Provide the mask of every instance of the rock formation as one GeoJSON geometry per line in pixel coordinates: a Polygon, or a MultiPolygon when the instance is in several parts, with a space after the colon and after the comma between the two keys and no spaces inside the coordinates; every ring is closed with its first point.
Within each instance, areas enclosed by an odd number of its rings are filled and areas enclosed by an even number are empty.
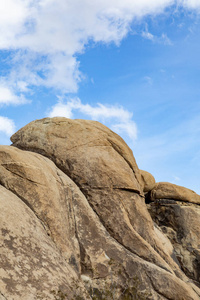
{"type": "Polygon", "coordinates": [[[154,179],[153,175],[146,171],[142,170],[140,170],[141,175],[143,182],[143,191],[145,194],[149,192],[155,187],[156,183],[155,178],[154,179]]]}
{"type": "Polygon", "coordinates": [[[65,299],[143,299],[162,300],[166,299],[183,300],[200,300],[200,247],[199,196],[190,190],[166,183],[157,183],[150,173],[139,170],[131,150],[120,137],[105,126],[95,121],[73,120],[62,118],[48,118],[32,122],[21,129],[11,137],[12,146],[0,146],[0,192],[1,214],[0,224],[1,232],[0,300],[65,299]]]}
{"type": "Polygon", "coordinates": [[[159,226],[172,243],[175,255],[179,262],[181,268],[188,277],[194,280],[197,286],[200,286],[200,205],[200,196],[193,191],[170,183],[158,183],[151,192],[151,199],[152,201],[149,205],[149,211],[153,219],[159,226]]]}

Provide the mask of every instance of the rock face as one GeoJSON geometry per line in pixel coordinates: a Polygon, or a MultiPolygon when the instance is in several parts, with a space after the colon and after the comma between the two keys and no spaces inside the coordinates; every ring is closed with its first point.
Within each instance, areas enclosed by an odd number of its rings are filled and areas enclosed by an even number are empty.
{"type": "Polygon", "coordinates": [[[162,183],[157,183],[151,192],[151,203],[149,206],[150,213],[154,221],[159,225],[162,230],[168,237],[173,245],[176,256],[182,269],[187,276],[195,281],[198,286],[200,286],[200,205],[200,196],[193,191],[183,187],[173,184],[160,182],[162,183]]]}
{"type": "Polygon", "coordinates": [[[0,223],[1,233],[0,298],[9,300],[56,299],[136,299],[155,299],[194,300],[200,298],[200,291],[197,286],[199,279],[199,267],[198,263],[200,227],[198,205],[194,208],[184,203],[176,204],[179,208],[161,205],[157,206],[157,185],[148,172],[139,170],[131,150],[119,136],[98,122],[60,118],[47,118],[32,122],[12,136],[13,146],[0,146],[0,193],[1,215],[0,223]],[[143,192],[149,192],[152,197],[148,212],[143,192]],[[169,215],[173,215],[170,220],[172,225],[168,226],[163,224],[169,215]]]}
{"type": "Polygon", "coordinates": [[[155,178],[154,179],[153,175],[146,171],[142,170],[140,170],[141,175],[143,182],[144,186],[143,189],[144,193],[148,193],[150,191],[155,187],[156,183],[155,178]]]}
{"type": "Polygon", "coordinates": [[[0,274],[1,282],[0,287],[2,296],[6,299],[20,300],[21,299],[54,299],[52,292],[56,287],[62,288],[69,296],[73,295],[70,288],[74,281],[78,281],[78,277],[76,273],[65,260],[58,250],[55,244],[48,235],[41,222],[29,207],[19,198],[0,185],[0,192],[1,218],[0,222],[1,228],[1,255],[0,274]]]}
{"type": "Polygon", "coordinates": [[[200,286],[200,206],[186,205],[185,203],[171,200],[167,201],[160,200],[159,203],[155,202],[150,205],[150,210],[152,217],[162,230],[164,234],[168,237],[171,242],[173,246],[175,255],[178,260],[181,267],[184,272],[187,276],[195,281],[198,286],[200,286]]]}

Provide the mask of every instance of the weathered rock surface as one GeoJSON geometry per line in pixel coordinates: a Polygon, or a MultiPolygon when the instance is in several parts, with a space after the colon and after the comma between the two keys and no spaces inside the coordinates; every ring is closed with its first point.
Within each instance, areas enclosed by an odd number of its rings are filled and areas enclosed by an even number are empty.
{"type": "Polygon", "coordinates": [[[176,185],[171,183],[163,182],[158,182],[160,183],[156,183],[155,187],[152,189],[151,194],[151,200],[153,201],[156,199],[171,199],[188,202],[193,203],[200,204],[200,195],[197,194],[193,191],[184,187],[176,185]]]}
{"type": "Polygon", "coordinates": [[[146,193],[150,191],[155,187],[156,183],[155,179],[152,174],[146,171],[142,170],[140,170],[141,175],[144,186],[143,189],[144,193],[146,193]]]}
{"type": "Polygon", "coordinates": [[[142,193],[141,188],[141,176],[131,150],[120,137],[105,126],[96,121],[78,120],[72,120],[64,118],[45,118],[45,119],[33,121],[20,130],[11,137],[14,146],[40,153],[52,159],[65,173],[70,175],[73,180],[80,186],[87,188],[88,185],[94,188],[123,188],[135,191],[137,193],[142,193]]]}
{"type": "Polygon", "coordinates": [[[0,259],[0,294],[7,300],[55,299],[51,292],[56,289],[62,289],[71,298],[73,294],[70,287],[73,283],[78,281],[78,277],[76,273],[60,254],[56,246],[48,235],[42,224],[30,208],[19,198],[0,185],[0,201],[1,213],[0,224],[1,228],[0,235],[1,252],[0,259]]]}
{"type": "MultiPolygon", "coordinates": [[[[166,235],[161,224],[157,221],[152,207],[151,214],[158,225],[154,224],[145,204],[143,193],[144,182],[131,151],[120,137],[98,122],[57,118],[48,118],[30,123],[12,136],[13,146],[0,146],[0,196],[1,214],[0,225],[1,233],[0,296],[3,300],[62,299],[100,299],[132,299],[137,293],[137,299],[162,300],[166,299],[183,300],[196,300],[200,298],[200,291],[188,277],[197,282],[197,270],[189,273],[191,262],[183,266],[178,256],[178,247],[166,230],[166,235]]],[[[195,226],[198,219],[197,215],[190,234],[189,224],[185,223],[182,253],[189,243],[198,250],[199,227],[195,226]]],[[[193,212],[178,212],[186,221],[193,212]]]]}
{"type": "Polygon", "coordinates": [[[161,199],[160,201],[154,202],[149,205],[149,209],[153,219],[159,225],[163,232],[168,237],[172,244],[174,249],[174,253],[179,262],[182,269],[187,276],[195,281],[198,286],[200,286],[200,206],[196,206],[182,202],[170,200],[166,201],[161,199]]]}
{"type": "Polygon", "coordinates": [[[73,221],[74,217],[71,193],[71,189],[67,189],[63,181],[63,173],[54,164],[54,163],[38,154],[20,150],[16,148],[7,146],[0,146],[0,183],[5,187],[16,195],[34,211],[35,215],[41,220],[48,234],[49,234],[68,260],[73,260],[77,261],[77,256],[80,256],[79,246],[75,236],[75,225],[73,221]]]}
{"type": "Polygon", "coordinates": [[[165,268],[172,267],[175,271],[178,267],[174,262],[165,252],[154,230],[153,223],[145,205],[143,194],[143,183],[140,172],[130,149],[119,136],[100,123],[92,121],[78,120],[72,120],[64,118],[48,118],[32,122],[24,127],[11,137],[14,146],[26,150],[34,151],[42,154],[53,160],[58,167],[62,170],[79,186],[94,210],[106,228],[119,243],[134,253],[147,260],[155,263],[165,268]],[[168,267],[164,260],[168,262],[168,267]],[[149,250],[150,245],[153,247],[149,250]]]}
{"type": "Polygon", "coordinates": [[[150,200],[149,211],[153,219],[163,232],[170,240],[173,246],[175,256],[179,262],[181,268],[188,277],[194,280],[197,285],[200,286],[200,196],[193,191],[183,187],[174,184],[163,182],[161,182],[156,184],[154,188],[151,190],[149,200],[150,200]]]}

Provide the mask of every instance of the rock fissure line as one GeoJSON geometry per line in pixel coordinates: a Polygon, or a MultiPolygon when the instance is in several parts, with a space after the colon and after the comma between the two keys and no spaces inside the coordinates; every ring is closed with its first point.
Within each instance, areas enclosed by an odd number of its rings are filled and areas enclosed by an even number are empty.
{"type": "Polygon", "coordinates": [[[19,174],[15,172],[10,170],[11,169],[4,167],[7,165],[5,164],[1,164],[6,170],[15,175],[21,178],[31,182],[32,183],[42,186],[45,186],[39,182],[32,180],[19,174]]]}
{"type": "MultiPolygon", "coordinates": [[[[36,148],[28,148],[19,146],[11,145],[12,146],[20,149],[23,150],[40,154],[41,155],[46,157],[55,163],[56,166],[63,172],[82,190],[80,185],[74,180],[73,176],[71,176],[70,172],[66,172],[68,171],[60,164],[62,163],[57,162],[56,159],[55,155],[48,156],[45,152],[45,150],[43,150],[36,148]]],[[[136,193],[142,197],[142,198],[146,198],[142,195],[140,191],[136,189],[126,188],[122,188],[112,187],[113,189],[132,192],[136,193]]],[[[101,186],[103,187],[90,187],[93,189],[108,189],[111,187],[107,187],[101,186]]],[[[117,151],[116,151],[126,162],[131,168],[133,171],[135,173],[131,166],[125,158],[117,151]]],[[[136,181],[137,179],[138,184],[140,184],[136,176],[135,175],[136,181]]],[[[74,147],[70,149],[70,150],[74,148],[74,147]]],[[[87,145],[88,143],[84,144],[87,145]]],[[[17,173],[16,175],[18,175],[17,173]]],[[[34,181],[33,182],[34,184],[34,181]]]]}
{"type": "Polygon", "coordinates": [[[187,203],[188,203],[190,204],[185,206],[195,206],[200,207],[200,203],[191,202],[188,200],[180,199],[182,200],[177,199],[165,198],[160,198],[156,199],[150,202],[153,203],[158,204],[163,206],[178,205],[182,203],[183,205],[187,203]]]}
{"type": "MultiPolygon", "coordinates": [[[[104,186],[87,186],[90,188],[94,190],[113,190],[111,189],[116,190],[126,191],[128,192],[138,194],[140,197],[145,198],[143,195],[141,195],[139,191],[135,189],[123,187],[116,187],[110,186],[112,187],[106,186],[108,187],[104,186]]],[[[81,191],[85,189],[83,187],[82,189],[79,185],[79,187],[81,191]]],[[[78,186],[77,182],[76,185],[78,186]]],[[[67,176],[69,176],[68,174],[67,176]]]]}
{"type": "MultiPolygon", "coordinates": [[[[106,227],[103,220],[101,218],[97,212],[94,208],[90,203],[88,200],[87,201],[88,203],[91,208],[97,217],[99,221],[102,225],[107,234],[112,240],[123,248],[127,250],[131,255],[134,255],[140,259],[146,261],[146,262],[151,264],[154,265],[154,264],[158,267],[172,274],[168,269],[163,266],[158,265],[149,260],[145,257],[141,256],[133,251],[133,250],[127,247],[119,241],[114,238],[106,227]]],[[[83,194],[86,199],[88,198],[87,197],[84,192],[85,191],[83,191],[78,187],[79,189],[83,194]]],[[[74,208],[73,209],[74,211],[74,208]]],[[[75,217],[75,214],[74,215],[75,217]]],[[[78,241],[79,243],[79,240],[78,241]]],[[[80,246],[80,243],[79,244],[80,246]]],[[[151,248],[151,245],[150,246],[151,248]]]]}
{"type": "Polygon", "coordinates": [[[169,300],[174,300],[174,298],[167,298],[166,295],[160,292],[155,285],[153,280],[152,279],[149,275],[148,272],[145,272],[150,281],[152,286],[156,293],[162,297],[164,297],[164,299],[169,300]]]}
{"type": "Polygon", "coordinates": [[[145,196],[141,195],[140,191],[134,189],[128,188],[117,188],[113,187],[114,190],[118,190],[125,191],[132,193],[138,194],[139,196],[145,199],[145,196]]]}
{"type": "Polygon", "coordinates": [[[76,216],[74,206],[74,198],[72,195],[72,207],[74,219],[73,217],[74,221],[75,233],[75,235],[78,242],[80,254],[80,260],[81,270],[82,268],[81,253],[81,248],[82,244],[81,244],[79,239],[77,227],[76,216]]]}
{"type": "Polygon", "coordinates": [[[0,294],[3,298],[4,297],[5,298],[1,300],[8,300],[1,291],[0,294]]]}
{"type": "MultiPolygon", "coordinates": [[[[84,248],[81,242],[80,241],[78,234],[77,226],[76,217],[74,206],[74,196],[72,193],[72,203],[73,219],[74,221],[75,235],[78,242],[80,254],[80,261],[81,267],[82,269],[81,253],[81,249],[84,248]]],[[[57,174],[60,179],[60,180],[64,186],[64,183],[61,176],[60,175],[58,171],[57,170],[57,174]]],[[[80,190],[78,186],[76,184],[77,189],[79,189],[80,190]]],[[[57,169],[60,171],[62,171],[59,168],[57,169]]],[[[67,177],[69,175],[67,175],[64,173],[67,177]]],[[[69,178],[72,180],[70,177],[69,178]]],[[[75,185],[74,181],[73,182],[75,185]]]]}
{"type": "MultiPolygon", "coordinates": [[[[134,255],[135,255],[141,259],[144,259],[146,262],[154,264],[149,260],[148,260],[144,257],[140,256],[136,253],[132,252],[132,250],[128,248],[113,237],[110,233],[105,226],[104,222],[103,221],[97,212],[94,208],[90,203],[87,198],[87,194],[85,190],[80,188],[74,181],[71,177],[71,176],[67,174],[63,171],[65,174],[66,175],[75,183],[77,187],[81,192],[87,200],[88,203],[91,208],[95,214],[97,216],[99,221],[103,226],[105,230],[109,236],[110,237],[118,244],[124,248],[129,252],[134,255]]],[[[157,266],[169,272],[169,273],[171,272],[164,267],[162,267],[158,265],[157,266]]],[[[80,248],[80,242],[77,234],[77,238],[80,248]]],[[[74,217],[76,216],[74,211],[74,207],[73,206],[74,217]]],[[[59,166],[56,167],[60,168],[58,169],[62,171],[59,166]]],[[[75,231],[77,233],[77,230],[76,228],[75,231]]],[[[57,173],[59,177],[61,176],[57,173]]],[[[75,224],[76,226],[76,222],[75,220],[75,224]]]]}
{"type": "MultiPolygon", "coordinates": [[[[134,255],[142,260],[146,261],[146,262],[151,264],[154,265],[154,264],[158,267],[172,274],[168,269],[163,266],[156,264],[156,262],[151,262],[153,261],[149,260],[145,257],[141,256],[128,247],[123,244],[111,235],[110,230],[106,228],[105,223],[101,218],[93,206],[92,206],[88,200],[87,201],[88,203],[98,218],[100,223],[102,224],[106,232],[111,239],[113,239],[113,241],[125,249],[132,255],[134,255]]],[[[87,197],[84,192],[84,191],[81,190],[81,191],[84,195],[87,200],[87,197]]],[[[148,245],[159,255],[153,248],[150,244],[148,245]]]]}
{"type": "Polygon", "coordinates": [[[51,233],[51,231],[47,224],[44,224],[44,223],[40,218],[33,208],[27,200],[20,195],[14,190],[10,188],[5,186],[4,184],[0,183],[1,185],[9,191],[13,193],[15,195],[30,209],[34,214],[39,221],[42,226],[47,234],[51,239],[55,245],[57,249],[57,246],[51,235],[50,233],[49,235],[48,230],[51,233]]]}

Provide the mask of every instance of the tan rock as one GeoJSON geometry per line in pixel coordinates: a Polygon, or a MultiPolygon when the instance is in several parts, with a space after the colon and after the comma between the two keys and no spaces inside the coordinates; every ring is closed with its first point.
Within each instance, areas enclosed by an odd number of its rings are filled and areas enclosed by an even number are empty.
{"type": "Polygon", "coordinates": [[[200,204],[200,195],[197,194],[193,191],[184,187],[176,185],[171,183],[163,182],[159,182],[158,184],[157,182],[154,188],[151,192],[151,198],[153,202],[156,199],[171,199],[188,202],[193,203],[200,204]]]}
{"type": "Polygon", "coordinates": [[[27,204],[41,221],[47,232],[54,241],[68,261],[73,261],[76,269],[80,269],[78,257],[80,256],[80,251],[78,243],[75,236],[75,229],[71,190],[65,188],[63,184],[63,173],[48,159],[38,154],[20,150],[16,148],[8,146],[0,146],[0,183],[15,194],[27,204]]]}
{"type": "Polygon", "coordinates": [[[108,187],[130,189],[141,194],[141,176],[131,150],[120,137],[105,126],[96,121],[74,120],[55,117],[57,118],[49,118],[33,121],[21,129],[11,137],[14,146],[23,149],[38,152],[50,158],[67,174],[79,185],[83,187],[90,186],[94,188],[108,187]]]}
{"type": "MultiPolygon", "coordinates": [[[[61,290],[67,295],[67,299],[73,299],[78,295],[73,289],[74,287],[80,291],[81,286],[83,299],[89,299],[85,291],[72,268],[67,264],[65,259],[61,255],[52,239],[48,236],[46,231],[41,222],[27,205],[11,192],[0,186],[0,204],[2,216],[0,226],[2,234],[1,239],[2,245],[1,258],[3,262],[0,267],[1,289],[1,293],[5,298],[10,300],[55,299],[53,290],[57,291],[61,290]]],[[[85,198],[71,180],[64,181],[67,177],[63,174],[63,183],[70,188],[73,196],[73,203],[77,235],[81,248],[82,278],[87,286],[87,283],[106,294],[108,287],[113,297],[115,295],[115,299],[121,299],[121,294],[127,291],[129,292],[132,285],[135,294],[136,285],[138,297],[145,291],[147,295],[151,295],[150,299],[160,300],[169,299],[175,300],[179,299],[190,300],[195,300],[200,299],[190,286],[179,279],[173,274],[133,254],[110,236],[100,221],[98,217],[91,208],[85,198]],[[115,284],[119,288],[115,289],[112,288],[115,284]],[[137,281],[135,278],[136,273],[137,281]]]]}
{"type": "Polygon", "coordinates": [[[173,246],[174,254],[182,269],[187,276],[195,281],[199,286],[200,280],[200,216],[200,208],[198,205],[190,204],[186,205],[185,203],[178,201],[168,201],[168,202],[160,200],[159,202],[155,203],[151,203],[150,207],[150,211],[152,216],[155,221],[160,227],[166,236],[170,239],[173,246]]]}
{"type": "MultiPolygon", "coordinates": [[[[86,299],[86,291],[82,288],[81,277],[86,288],[103,293],[108,290],[112,292],[112,298],[120,299],[122,293],[129,292],[131,287],[135,288],[138,283],[134,280],[139,279],[138,296],[144,291],[151,293],[151,297],[145,298],[159,300],[172,299],[197,300],[200,295],[198,287],[194,293],[187,278],[171,257],[171,249],[167,239],[156,229],[146,208],[141,188],[142,184],[141,175],[131,151],[121,138],[104,126],[97,122],[78,120],[70,120],[63,118],[48,118],[30,123],[15,134],[12,138],[14,146],[27,150],[37,152],[52,159],[61,170],[46,158],[36,153],[23,151],[13,147],[1,146],[0,151],[0,183],[12,192],[7,192],[1,185],[1,190],[6,192],[6,197],[14,197],[11,205],[3,212],[5,221],[10,209],[15,208],[15,200],[20,209],[16,210],[18,216],[15,221],[12,211],[12,219],[8,219],[9,225],[5,222],[0,225],[3,229],[11,226],[16,238],[26,235],[27,240],[31,240],[31,233],[34,240],[29,247],[35,249],[36,241],[38,245],[37,250],[42,256],[38,265],[34,255],[30,254],[37,265],[25,272],[23,266],[17,288],[15,279],[18,275],[18,261],[12,256],[9,261],[12,268],[3,267],[2,271],[11,281],[0,291],[5,297],[12,300],[12,291],[8,289],[14,284],[22,300],[27,300],[27,292],[31,294],[30,300],[35,299],[34,281],[42,279],[35,270],[44,269],[44,273],[39,273],[46,279],[41,282],[38,290],[49,296],[50,285],[48,280],[55,276],[54,282],[57,289],[60,285],[68,294],[69,300],[76,295],[73,289],[69,291],[69,287],[73,285],[79,275],[83,298],[86,299]],[[46,238],[51,247],[50,252],[53,258],[47,252],[47,260],[57,259],[54,273],[46,261],[44,255],[46,242],[46,238]],[[38,222],[30,226],[30,233],[26,233],[22,226],[15,231],[16,224],[21,224],[24,217],[25,226],[29,227],[28,220],[32,218],[38,222]],[[37,238],[32,231],[38,227],[39,232],[37,238]],[[25,294],[21,293],[26,283],[25,294]],[[22,275],[27,273],[28,281],[22,275]],[[68,274],[72,269],[72,274],[68,279],[68,274]],[[47,276],[49,267],[51,276],[47,276]],[[32,279],[34,284],[28,285],[32,279]],[[117,290],[112,289],[116,284],[117,290]]],[[[29,255],[27,247],[23,249],[22,244],[18,243],[22,259],[29,255]]],[[[8,246],[5,236],[3,238],[5,253],[8,246]]],[[[30,261],[27,265],[33,266],[30,261]]],[[[2,204],[6,201],[4,196],[2,204]]]]}
{"type": "MultiPolygon", "coordinates": [[[[75,244],[71,239],[68,231],[69,223],[68,219],[62,218],[62,211],[67,215],[72,214],[71,221],[76,228],[76,237],[80,247],[80,260],[82,277],[87,278],[91,286],[100,289],[104,294],[105,287],[114,282],[118,287],[118,298],[124,290],[129,288],[129,284],[134,285],[133,273],[138,275],[139,287],[152,295],[153,299],[162,299],[159,295],[160,285],[157,291],[157,284],[152,285],[150,278],[156,273],[167,282],[169,286],[177,287],[173,299],[177,299],[183,290],[186,299],[195,299],[196,296],[192,289],[174,275],[172,271],[167,271],[133,254],[110,236],[78,188],[68,177],[55,167],[53,163],[37,154],[2,145],[0,151],[1,165],[0,179],[2,184],[13,191],[18,197],[2,187],[0,188],[1,212],[3,216],[0,226],[2,233],[1,241],[4,243],[1,254],[5,261],[1,267],[1,293],[8,299],[20,299],[24,300],[31,299],[55,299],[51,291],[62,289],[69,299],[73,296],[68,287],[76,287],[77,275],[70,267],[74,267],[72,260],[67,263],[65,258],[65,251],[61,252],[57,249],[63,249],[63,244],[67,234],[68,241],[65,241],[69,252],[71,248],[69,242],[75,244]],[[126,284],[124,284],[124,275],[120,277],[119,272],[123,274],[126,269],[126,284]],[[62,187],[66,194],[65,200],[62,194],[62,187]],[[57,189],[60,193],[60,198],[56,198],[57,189]],[[67,207],[65,202],[72,203],[67,207]],[[59,226],[62,220],[63,227],[59,226]],[[55,176],[59,173],[59,178],[55,176]]],[[[149,258],[154,255],[150,246],[143,241],[143,246],[149,250],[149,258]]],[[[162,291],[164,296],[169,294],[168,289],[162,291]]],[[[82,296],[86,299],[83,287],[82,296]]],[[[78,281],[79,291],[82,283],[78,281]]],[[[138,241],[134,246],[140,247],[138,241]]]]}
{"type": "MultiPolygon", "coordinates": [[[[86,199],[78,196],[76,191],[74,199],[74,209],[76,217],[76,223],[79,241],[84,249],[82,252],[82,261],[83,265],[82,269],[85,276],[84,280],[88,282],[92,281],[95,286],[95,277],[99,278],[97,282],[98,286],[104,286],[103,283],[112,282],[111,288],[109,289],[112,293],[112,285],[122,287],[121,292],[123,291],[124,285],[124,277],[126,278],[126,282],[129,286],[137,284],[134,280],[136,275],[139,284],[138,288],[148,292],[146,293],[152,297],[144,299],[152,299],[156,300],[167,299],[185,299],[199,299],[199,296],[191,289],[190,285],[188,285],[171,273],[157,266],[134,254],[128,249],[116,241],[107,231],[100,221],[98,217],[92,209],[86,199]]],[[[119,294],[115,291],[115,299],[122,299],[119,294]]],[[[138,299],[140,299],[139,295],[143,295],[139,291],[138,299]]]]}
{"type": "MultiPolygon", "coordinates": [[[[22,202],[28,206],[40,221],[46,234],[60,251],[70,265],[80,274],[80,273],[92,276],[91,281],[95,288],[95,277],[97,276],[106,282],[112,279],[119,268],[123,268],[128,252],[111,237],[110,237],[83,195],[75,184],[48,159],[36,153],[29,152],[20,150],[16,148],[7,146],[0,146],[0,183],[17,195],[22,202]],[[111,271],[109,261],[112,259],[115,263],[111,271]]],[[[151,260],[162,267],[160,271],[162,275],[163,269],[168,269],[173,274],[171,269],[151,247],[148,243],[144,241],[138,233],[134,231],[129,221],[131,230],[123,233],[124,243],[127,244],[131,242],[138,256],[151,260]]],[[[136,261],[140,270],[144,273],[144,263],[142,259],[131,256],[127,263],[131,264],[136,261]]],[[[147,285],[146,288],[156,295],[153,289],[147,285]]],[[[116,277],[116,284],[120,285],[120,279],[116,277]]],[[[23,290],[23,284],[19,283],[20,289],[23,290]]],[[[25,295],[20,295],[21,299],[26,299],[25,295]]],[[[129,274],[127,280],[131,280],[131,274],[129,274]]],[[[10,280],[10,285],[14,285],[11,279],[10,280]]],[[[102,290],[105,289],[102,282],[102,290]]],[[[15,266],[16,261],[11,264],[15,266]]],[[[9,287],[7,287],[6,292],[8,292],[9,287]]],[[[31,288],[30,293],[34,293],[31,288]]],[[[122,210],[122,218],[124,213],[122,210]]],[[[15,274],[15,269],[12,273],[15,274]]]]}
{"type": "Polygon", "coordinates": [[[150,191],[155,187],[156,183],[155,179],[152,174],[146,171],[142,170],[140,170],[141,175],[143,182],[143,187],[144,185],[143,189],[144,193],[146,193],[150,191]]]}
{"type": "Polygon", "coordinates": [[[41,222],[29,207],[15,195],[0,185],[0,208],[1,212],[0,225],[0,295],[2,295],[2,299],[13,300],[35,300],[41,299],[45,300],[54,299],[53,291],[61,291],[67,294],[70,300],[76,293],[75,283],[78,282],[82,288],[83,294],[85,290],[76,273],[65,260],[61,255],[55,244],[47,234],[41,222]]]}
{"type": "Polygon", "coordinates": [[[146,208],[141,189],[141,175],[134,158],[132,152],[121,138],[99,122],[80,120],[71,120],[64,118],[47,118],[32,122],[21,129],[11,138],[13,145],[20,148],[37,152],[42,154],[52,159],[60,169],[64,171],[80,188],[106,228],[118,242],[125,246],[129,250],[143,258],[167,269],[170,267],[178,272],[176,263],[167,254],[155,232],[152,220],[146,208]]]}

